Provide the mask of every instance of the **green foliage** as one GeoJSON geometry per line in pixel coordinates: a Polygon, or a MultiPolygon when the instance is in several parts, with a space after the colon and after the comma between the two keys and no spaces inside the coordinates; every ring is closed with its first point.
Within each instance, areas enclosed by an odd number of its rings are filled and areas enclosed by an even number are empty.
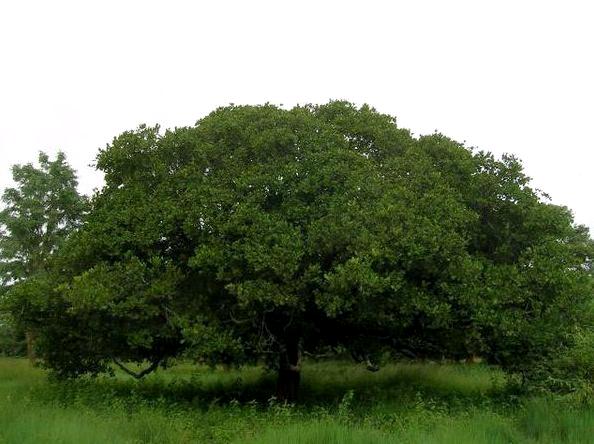
{"type": "Polygon", "coordinates": [[[5,189],[2,198],[5,207],[0,212],[0,284],[6,286],[47,270],[49,258],[63,242],[69,233],[78,226],[85,208],[85,201],[76,191],[77,182],[75,172],[66,162],[65,156],[61,151],[53,162],[42,151],[39,155],[39,168],[31,164],[12,166],[12,175],[17,187],[5,189]]]}
{"type": "Polygon", "coordinates": [[[86,198],[78,194],[75,171],[66,163],[65,155],[60,152],[53,161],[45,153],[39,152],[39,167],[29,164],[12,166],[12,173],[15,187],[6,189],[2,196],[3,207],[0,213],[0,326],[4,334],[4,344],[10,337],[14,342],[11,353],[21,353],[23,346],[22,334],[26,329],[33,339],[35,330],[57,316],[52,310],[57,307],[52,296],[55,286],[62,281],[62,270],[51,262],[72,231],[79,227],[87,205],[86,198]]]}
{"type": "Polygon", "coordinates": [[[16,329],[11,320],[6,314],[0,314],[0,357],[11,356],[11,357],[20,356],[24,356],[26,352],[26,345],[22,334],[16,329]]]}
{"type": "Polygon", "coordinates": [[[94,197],[84,225],[61,250],[56,262],[61,275],[52,291],[56,301],[49,312],[39,312],[47,364],[64,376],[107,370],[109,360],[163,362],[182,353],[202,362],[236,364],[261,360],[278,365],[276,356],[297,345],[311,353],[342,348],[369,362],[386,351],[424,358],[460,359],[476,354],[528,380],[545,379],[553,373],[552,359],[572,349],[591,291],[592,243],[585,228],[576,226],[568,209],[553,205],[531,188],[517,158],[473,151],[439,133],[414,139],[408,131],[397,127],[395,119],[366,106],[359,108],[343,101],[283,110],[270,105],[221,107],[191,127],[166,131],[144,126],[116,137],[97,157],[97,167],[105,173],[106,186],[94,197]]]}

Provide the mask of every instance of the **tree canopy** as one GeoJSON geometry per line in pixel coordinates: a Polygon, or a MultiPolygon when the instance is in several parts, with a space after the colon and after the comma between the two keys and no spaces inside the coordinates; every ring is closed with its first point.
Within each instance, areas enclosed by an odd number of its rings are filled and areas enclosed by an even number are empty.
{"type": "Polygon", "coordinates": [[[37,273],[47,270],[50,258],[63,242],[69,233],[79,225],[85,206],[85,200],[77,191],[77,181],[75,172],[67,163],[64,154],[60,152],[52,162],[45,153],[40,152],[38,157],[39,167],[29,164],[12,166],[13,179],[16,185],[5,190],[2,197],[4,207],[0,213],[0,281],[3,285],[18,282],[37,273]]]}
{"type": "MultiPolygon", "coordinates": [[[[344,101],[284,109],[270,105],[221,107],[192,126],[163,131],[145,125],[116,137],[97,157],[97,166],[105,175],[105,187],[93,197],[84,225],[66,242],[55,260],[44,309],[33,315],[43,318],[41,346],[45,364],[63,376],[109,371],[111,363],[150,361],[149,370],[180,354],[204,362],[234,364],[263,360],[287,375],[298,373],[300,351],[348,350],[356,359],[374,362],[384,352],[413,357],[459,359],[475,354],[510,371],[525,375],[570,345],[583,308],[591,298],[590,264],[593,247],[586,228],[575,225],[569,209],[551,204],[545,195],[532,189],[518,158],[471,150],[439,133],[417,138],[397,126],[395,118],[344,101]]],[[[282,387],[280,395],[292,398],[292,388],[282,387]]]]}

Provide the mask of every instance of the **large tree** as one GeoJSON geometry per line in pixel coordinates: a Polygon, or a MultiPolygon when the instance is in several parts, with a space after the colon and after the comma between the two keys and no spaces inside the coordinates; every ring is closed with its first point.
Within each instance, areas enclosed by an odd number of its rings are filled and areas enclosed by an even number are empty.
{"type": "MultiPolygon", "coordinates": [[[[75,172],[66,161],[64,153],[59,152],[53,161],[46,154],[40,151],[38,158],[38,166],[30,163],[12,166],[12,175],[15,186],[6,189],[2,196],[3,207],[0,213],[0,284],[7,305],[23,315],[21,320],[25,319],[25,307],[34,303],[36,299],[46,297],[43,293],[29,291],[39,287],[39,283],[47,280],[51,259],[70,233],[80,225],[82,216],[85,210],[86,199],[77,192],[77,180],[75,172]],[[17,292],[22,293],[22,297],[18,301],[10,295],[17,292]]],[[[37,319],[30,319],[28,326],[28,338],[29,354],[32,358],[32,343],[35,324],[42,321],[37,319]]]]}
{"type": "Polygon", "coordinates": [[[209,362],[239,363],[263,359],[279,371],[278,397],[294,399],[297,393],[301,352],[346,348],[357,359],[371,361],[385,351],[412,356],[460,358],[475,354],[523,375],[569,345],[582,308],[590,297],[589,263],[593,249],[586,229],[575,226],[568,209],[553,205],[531,188],[519,161],[511,155],[498,159],[487,153],[473,151],[439,134],[416,138],[396,125],[395,119],[366,106],[358,108],[344,101],[318,106],[300,106],[287,111],[273,106],[232,106],[218,109],[194,126],[161,133],[158,127],[125,132],[99,153],[97,165],[105,174],[106,186],[94,199],[84,227],[66,246],[58,262],[63,282],[54,292],[53,305],[44,330],[46,364],[64,376],[108,370],[112,362],[149,360],[147,371],[181,353],[209,362]]]}

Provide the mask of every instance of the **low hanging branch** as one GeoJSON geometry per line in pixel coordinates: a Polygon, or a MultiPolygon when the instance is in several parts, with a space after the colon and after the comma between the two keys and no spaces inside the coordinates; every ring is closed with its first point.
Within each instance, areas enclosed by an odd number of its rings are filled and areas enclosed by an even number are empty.
{"type": "Polygon", "coordinates": [[[152,362],[150,366],[144,369],[139,372],[135,372],[126,367],[126,366],[117,359],[113,357],[113,362],[121,369],[126,373],[135,378],[140,379],[157,369],[157,368],[162,360],[162,358],[158,358],[157,360],[152,362]]]}
{"type": "Polygon", "coordinates": [[[375,372],[379,371],[380,368],[378,364],[372,361],[371,357],[367,354],[359,352],[355,350],[351,350],[351,355],[355,361],[361,363],[365,363],[367,370],[372,371],[370,372],[375,372]]]}

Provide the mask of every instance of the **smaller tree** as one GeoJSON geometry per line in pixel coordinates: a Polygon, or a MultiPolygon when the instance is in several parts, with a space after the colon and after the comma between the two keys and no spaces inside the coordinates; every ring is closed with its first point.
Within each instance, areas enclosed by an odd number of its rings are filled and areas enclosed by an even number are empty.
{"type": "Polygon", "coordinates": [[[3,305],[11,311],[17,327],[26,331],[29,358],[33,359],[34,319],[29,315],[32,311],[24,309],[39,303],[47,295],[37,294],[31,290],[47,288],[43,285],[32,285],[34,281],[43,282],[50,271],[50,261],[57,250],[71,232],[79,226],[86,207],[86,198],[78,193],[76,173],[66,161],[65,153],[59,152],[54,160],[50,160],[47,154],[40,152],[38,157],[39,167],[30,163],[23,165],[13,165],[12,172],[15,187],[7,188],[1,197],[4,207],[0,213],[0,284],[3,295],[3,305]]]}

